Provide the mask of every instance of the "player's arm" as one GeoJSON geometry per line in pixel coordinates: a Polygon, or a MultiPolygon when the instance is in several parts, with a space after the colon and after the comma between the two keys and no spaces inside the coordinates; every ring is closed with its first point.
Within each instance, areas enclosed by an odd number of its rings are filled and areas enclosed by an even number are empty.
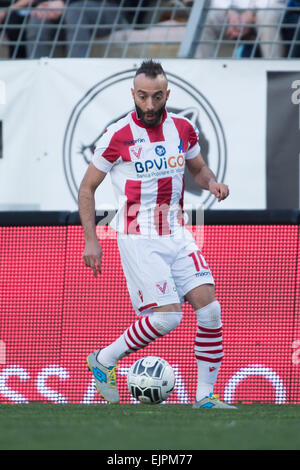
{"type": "Polygon", "coordinates": [[[228,186],[222,183],[218,183],[214,174],[208,167],[202,157],[200,152],[195,158],[189,159],[186,160],[186,165],[188,169],[192,175],[194,181],[199,187],[203,189],[208,190],[217,198],[219,202],[225,199],[229,194],[229,190],[228,186]]]}
{"type": "Polygon", "coordinates": [[[86,242],[83,257],[84,262],[86,266],[91,268],[95,277],[97,277],[97,270],[101,275],[102,250],[97,237],[95,221],[95,192],[97,188],[102,182],[107,174],[99,170],[91,162],[84,176],[80,186],[78,196],[79,214],[84,232],[85,242],[86,242]]]}

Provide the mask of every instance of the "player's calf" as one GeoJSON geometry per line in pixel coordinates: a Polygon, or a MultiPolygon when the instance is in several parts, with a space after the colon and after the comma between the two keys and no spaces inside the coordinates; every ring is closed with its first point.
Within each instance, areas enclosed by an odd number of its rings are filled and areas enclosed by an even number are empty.
{"type": "Polygon", "coordinates": [[[180,324],[182,316],[182,312],[154,312],[148,316],[140,318],[124,332],[124,338],[128,347],[127,354],[138,350],[147,346],[152,341],[169,333],[173,330],[180,324]]]}
{"type": "Polygon", "coordinates": [[[198,327],[194,347],[194,352],[197,360],[198,376],[198,382],[195,402],[193,408],[209,409],[213,408],[220,409],[236,409],[236,407],[223,402],[213,393],[214,385],[216,381],[223,356],[222,326],[221,315],[221,307],[218,301],[215,300],[202,308],[196,310],[197,322],[198,327]]]}
{"type": "Polygon", "coordinates": [[[182,317],[182,312],[153,312],[152,314],[140,318],[128,328],[125,331],[118,339],[105,348],[101,349],[97,357],[98,361],[107,367],[111,365],[116,365],[118,361],[129,354],[145,347],[151,342],[169,333],[179,325],[182,317]]]}

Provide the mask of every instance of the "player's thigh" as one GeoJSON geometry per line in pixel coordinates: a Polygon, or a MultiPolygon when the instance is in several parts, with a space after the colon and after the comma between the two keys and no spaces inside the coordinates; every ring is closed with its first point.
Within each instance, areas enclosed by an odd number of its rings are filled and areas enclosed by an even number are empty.
{"type": "Polygon", "coordinates": [[[181,243],[180,249],[176,258],[171,267],[172,274],[178,293],[180,299],[189,301],[193,307],[201,308],[200,306],[207,304],[214,294],[214,279],[207,263],[203,255],[194,240],[188,237],[187,242],[183,241],[181,243]]]}
{"type": "Polygon", "coordinates": [[[194,310],[197,310],[204,307],[209,304],[215,300],[215,286],[211,284],[205,284],[197,287],[188,292],[185,296],[186,301],[187,300],[194,310]]]}
{"type": "Polygon", "coordinates": [[[134,308],[137,314],[147,314],[157,308],[161,311],[169,311],[174,312],[181,311],[178,306],[180,302],[177,292],[175,283],[172,277],[170,267],[164,256],[164,246],[155,241],[132,238],[126,238],[118,237],[118,243],[123,269],[126,279],[128,289],[132,302],[134,308]]]}

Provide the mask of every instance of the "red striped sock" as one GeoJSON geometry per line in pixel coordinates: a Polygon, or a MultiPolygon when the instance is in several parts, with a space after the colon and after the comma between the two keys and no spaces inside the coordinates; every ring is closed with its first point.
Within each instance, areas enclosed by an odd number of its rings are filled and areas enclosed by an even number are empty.
{"type": "Polygon", "coordinates": [[[194,352],[197,360],[198,378],[198,382],[196,396],[196,400],[199,401],[206,396],[214,392],[214,385],[217,379],[218,373],[223,355],[222,338],[222,327],[214,329],[210,328],[206,328],[198,325],[198,328],[194,346],[194,352]]]}
{"type": "Polygon", "coordinates": [[[133,352],[145,347],[152,341],[162,336],[153,325],[151,320],[148,316],[140,318],[125,331],[123,336],[128,347],[128,353],[133,352]]]}
{"type": "Polygon", "coordinates": [[[223,355],[222,338],[222,327],[215,329],[209,328],[205,328],[198,325],[198,329],[197,332],[194,346],[194,350],[197,360],[204,361],[208,363],[214,364],[218,364],[222,359],[223,355]]]}
{"type": "Polygon", "coordinates": [[[100,363],[108,367],[112,365],[116,365],[119,360],[133,352],[145,347],[152,341],[169,333],[179,325],[182,316],[182,312],[160,312],[149,316],[141,317],[134,323],[118,338],[112,343],[106,347],[100,350],[97,357],[100,363]]]}

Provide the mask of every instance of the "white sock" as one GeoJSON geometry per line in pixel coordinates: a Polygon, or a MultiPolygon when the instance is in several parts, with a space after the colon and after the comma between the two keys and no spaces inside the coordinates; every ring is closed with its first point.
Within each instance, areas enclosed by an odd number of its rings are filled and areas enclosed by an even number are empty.
{"type": "Polygon", "coordinates": [[[198,381],[198,383],[196,395],[196,401],[199,401],[205,397],[206,397],[213,393],[214,384],[202,383],[198,381]]]}
{"type": "Polygon", "coordinates": [[[123,335],[111,344],[105,348],[100,350],[97,357],[97,360],[106,367],[115,366],[119,360],[123,357],[127,355],[128,347],[126,343],[123,335]]]}
{"type": "Polygon", "coordinates": [[[222,338],[221,309],[218,301],[214,301],[208,305],[196,311],[198,327],[197,333],[195,341],[194,350],[197,362],[198,376],[198,382],[196,394],[196,400],[198,401],[214,392],[214,385],[217,379],[218,373],[223,355],[222,338]]]}

